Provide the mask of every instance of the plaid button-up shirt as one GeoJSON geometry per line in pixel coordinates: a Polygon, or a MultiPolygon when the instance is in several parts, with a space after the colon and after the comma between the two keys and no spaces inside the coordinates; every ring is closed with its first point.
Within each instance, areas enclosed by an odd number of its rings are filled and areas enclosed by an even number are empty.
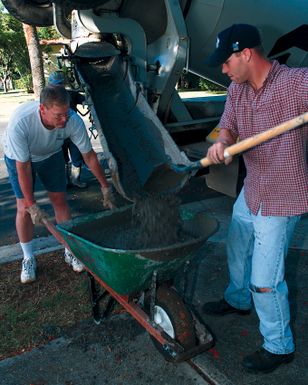
{"type": "MultiPolygon", "coordinates": [[[[243,154],[247,173],[244,183],[244,189],[246,202],[252,213],[256,215],[260,208],[263,216],[289,216],[298,215],[308,212],[308,178],[307,159],[308,125],[306,124],[281,135],[255,147],[243,154]]],[[[267,78],[262,87],[256,91],[247,83],[239,84],[232,82],[229,88],[225,109],[220,121],[219,127],[230,130],[234,136],[242,140],[273,127],[308,111],[308,68],[291,68],[274,61],[267,78]]]]}

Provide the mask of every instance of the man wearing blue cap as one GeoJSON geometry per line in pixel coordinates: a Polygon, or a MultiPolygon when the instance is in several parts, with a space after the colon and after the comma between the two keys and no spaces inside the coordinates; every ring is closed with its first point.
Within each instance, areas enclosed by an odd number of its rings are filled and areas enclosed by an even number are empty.
{"type": "MultiPolygon", "coordinates": [[[[285,279],[285,260],[295,226],[302,214],[308,212],[308,183],[307,156],[308,128],[307,124],[298,129],[286,133],[257,146],[243,154],[247,173],[242,191],[235,202],[227,239],[227,252],[230,281],[221,301],[205,303],[203,309],[206,314],[221,316],[232,313],[243,315],[249,314],[253,302],[260,321],[260,331],[264,340],[262,347],[254,353],[244,358],[243,365],[246,370],[256,372],[269,372],[275,369],[281,364],[293,361],[295,348],[290,325],[290,312],[288,298],[288,288],[285,279]]],[[[243,140],[308,111],[308,68],[290,68],[275,61],[268,60],[264,55],[258,30],[253,26],[245,24],[235,24],[218,34],[215,51],[205,60],[208,66],[222,66],[222,72],[231,79],[224,111],[219,124],[220,133],[216,143],[209,148],[207,156],[214,164],[224,162],[224,151],[226,147],[235,143],[237,139],[243,140]]],[[[229,158],[224,163],[229,164],[233,159],[229,158]]]]}
{"type": "MultiPolygon", "coordinates": [[[[81,180],[81,170],[84,163],[83,157],[78,148],[71,140],[70,138],[66,138],[62,147],[66,166],[67,185],[76,187],[82,189],[87,188],[87,183],[81,180]]],[[[48,81],[48,85],[57,86],[65,86],[66,80],[64,72],[60,70],[52,72],[49,76],[48,81]]],[[[70,107],[77,113],[77,105],[83,103],[85,99],[83,95],[79,92],[74,90],[68,90],[70,97],[70,107]]]]}

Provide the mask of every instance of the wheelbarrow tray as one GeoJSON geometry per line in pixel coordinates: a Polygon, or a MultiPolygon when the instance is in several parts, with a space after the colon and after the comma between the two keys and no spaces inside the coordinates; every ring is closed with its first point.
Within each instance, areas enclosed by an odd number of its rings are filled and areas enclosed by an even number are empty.
{"type": "Polygon", "coordinates": [[[130,221],[132,213],[132,205],[111,211],[106,211],[79,217],[70,221],[57,225],[58,230],[73,253],[85,266],[89,271],[93,273],[119,294],[124,295],[144,290],[150,287],[153,272],[157,271],[157,281],[170,280],[186,261],[192,258],[194,254],[217,229],[218,225],[217,221],[203,213],[193,213],[181,208],[181,217],[183,221],[183,227],[187,233],[192,235],[188,240],[170,245],[166,247],[150,249],[130,250],[115,249],[96,243],[97,234],[112,226],[130,221]]]}

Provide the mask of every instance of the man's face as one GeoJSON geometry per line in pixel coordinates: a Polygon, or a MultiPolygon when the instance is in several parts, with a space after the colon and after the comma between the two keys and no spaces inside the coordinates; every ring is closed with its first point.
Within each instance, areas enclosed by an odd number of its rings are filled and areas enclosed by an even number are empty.
{"type": "Polygon", "coordinates": [[[239,84],[243,83],[247,81],[249,77],[249,71],[247,59],[247,54],[246,49],[242,51],[237,53],[232,54],[222,65],[222,73],[227,75],[228,77],[229,75],[230,80],[235,82],[239,84]]]}
{"type": "Polygon", "coordinates": [[[48,107],[42,104],[40,104],[40,113],[42,122],[46,128],[50,129],[57,128],[64,128],[69,118],[69,105],[61,105],[53,104],[52,106],[48,107]]]}

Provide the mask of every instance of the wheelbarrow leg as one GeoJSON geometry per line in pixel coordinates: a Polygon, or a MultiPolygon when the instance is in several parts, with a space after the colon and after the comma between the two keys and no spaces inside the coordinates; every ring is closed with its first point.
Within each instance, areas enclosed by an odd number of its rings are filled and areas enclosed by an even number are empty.
{"type": "Polygon", "coordinates": [[[153,271],[150,289],[149,291],[150,295],[150,302],[149,317],[151,322],[155,321],[154,320],[154,308],[156,300],[157,281],[157,271],[155,270],[153,271]]]}
{"type": "Polygon", "coordinates": [[[186,261],[186,262],[183,269],[183,282],[182,286],[183,294],[183,298],[185,303],[192,301],[192,299],[193,295],[188,296],[188,274],[190,266],[190,261],[186,261]]]}
{"type": "Polygon", "coordinates": [[[92,315],[93,318],[95,323],[98,324],[101,322],[100,309],[99,302],[101,295],[100,296],[100,291],[94,278],[90,273],[88,273],[88,277],[90,300],[91,305],[92,315]]]}
{"type": "Polygon", "coordinates": [[[100,324],[103,319],[107,318],[111,311],[112,311],[116,301],[108,292],[109,291],[105,290],[101,293],[101,285],[98,284],[92,274],[88,273],[89,285],[90,299],[92,312],[92,316],[96,324],[100,324]],[[100,306],[100,301],[108,295],[108,301],[101,315],[100,306]]]}
{"type": "Polygon", "coordinates": [[[106,305],[101,318],[102,320],[108,317],[108,316],[112,311],[114,307],[115,303],[116,305],[116,300],[110,295],[108,295],[108,300],[107,305],[106,305]]]}

